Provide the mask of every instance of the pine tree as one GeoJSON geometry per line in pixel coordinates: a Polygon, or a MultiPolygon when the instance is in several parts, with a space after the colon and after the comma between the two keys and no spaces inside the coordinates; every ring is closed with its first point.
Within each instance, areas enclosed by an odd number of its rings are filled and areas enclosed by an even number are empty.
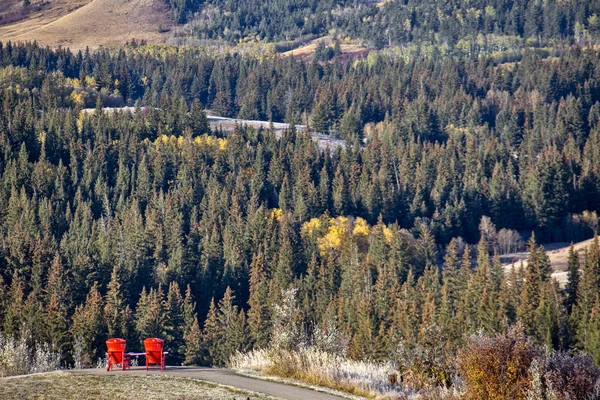
{"type": "Polygon", "coordinates": [[[456,314],[459,302],[464,295],[464,287],[466,286],[461,283],[468,279],[468,276],[460,276],[460,262],[456,240],[452,238],[446,249],[446,253],[444,257],[444,265],[442,271],[442,278],[443,283],[440,310],[440,322],[443,328],[449,331],[447,335],[455,339],[459,338],[456,328],[456,314]]]}
{"type": "Polygon", "coordinates": [[[117,265],[115,265],[111,274],[111,279],[108,285],[108,291],[105,297],[104,316],[107,325],[108,335],[110,337],[121,337],[122,333],[121,329],[122,325],[122,316],[124,309],[124,302],[122,297],[120,280],[119,277],[119,269],[117,265]]]}
{"type": "Polygon", "coordinates": [[[217,309],[213,298],[210,303],[208,314],[204,322],[202,348],[202,365],[215,365],[218,355],[218,349],[220,345],[221,337],[222,333],[218,324],[217,309]]]}
{"type": "Polygon", "coordinates": [[[20,336],[23,319],[23,307],[25,299],[23,279],[15,272],[13,275],[7,298],[7,307],[4,313],[4,324],[3,329],[4,333],[16,337],[20,336]]]}
{"type": "Polygon", "coordinates": [[[562,324],[561,315],[563,315],[563,311],[559,300],[557,283],[555,282],[547,282],[540,295],[540,302],[535,314],[535,321],[536,337],[539,342],[543,344],[549,349],[558,349],[563,343],[561,335],[562,333],[562,324]]]}
{"type": "Polygon", "coordinates": [[[579,347],[584,348],[590,348],[589,325],[591,321],[592,310],[600,289],[600,242],[597,235],[585,253],[585,260],[577,297],[576,309],[572,314],[571,321],[576,327],[577,342],[579,347]]]}
{"type": "Polygon", "coordinates": [[[174,363],[179,364],[184,361],[185,354],[184,331],[185,326],[184,313],[184,302],[178,285],[175,281],[170,283],[165,306],[166,311],[165,326],[164,325],[165,334],[164,338],[166,347],[170,349],[169,357],[174,363]]]}
{"type": "Polygon", "coordinates": [[[569,251],[568,260],[567,283],[565,287],[566,298],[565,299],[565,307],[570,316],[572,312],[573,308],[577,301],[577,294],[579,290],[580,274],[579,254],[574,249],[573,243],[572,242],[569,251]]]}
{"type": "Polygon", "coordinates": [[[349,191],[345,177],[342,171],[340,166],[338,166],[335,172],[334,177],[332,184],[333,212],[334,210],[335,215],[342,216],[346,214],[349,210],[349,191]]]}
{"type": "Polygon", "coordinates": [[[528,250],[529,254],[521,296],[520,306],[518,312],[518,318],[522,321],[527,333],[534,336],[536,330],[535,314],[540,302],[540,298],[546,284],[550,279],[551,266],[546,252],[543,247],[537,247],[533,234],[528,244],[528,250]]]}
{"type": "Polygon", "coordinates": [[[235,298],[229,286],[225,292],[224,297],[219,301],[217,317],[217,321],[220,329],[221,329],[219,345],[217,349],[217,356],[214,361],[215,365],[226,365],[231,355],[238,351],[244,351],[246,344],[246,323],[243,311],[238,311],[238,307],[232,304],[235,298]]]}
{"type": "Polygon", "coordinates": [[[202,362],[202,332],[199,325],[197,318],[194,318],[192,324],[186,332],[184,336],[185,346],[185,352],[184,365],[200,365],[202,362]]]}
{"type": "Polygon", "coordinates": [[[71,289],[68,283],[60,255],[57,253],[54,258],[51,265],[45,290],[46,304],[45,311],[46,317],[46,324],[51,347],[55,351],[59,351],[64,359],[71,342],[69,337],[68,320],[70,305],[70,293],[71,289]]]}
{"type": "Polygon", "coordinates": [[[370,300],[367,296],[363,296],[358,303],[356,311],[356,330],[352,339],[349,352],[349,356],[355,359],[371,359],[375,354],[375,345],[373,331],[373,322],[371,316],[371,307],[370,300]]]}
{"type": "Polygon", "coordinates": [[[210,128],[207,117],[205,113],[202,109],[201,105],[198,99],[195,99],[190,106],[189,123],[190,129],[191,127],[193,138],[210,132],[210,128]]]}
{"type": "Polygon", "coordinates": [[[36,340],[45,342],[47,339],[46,321],[44,317],[43,306],[41,299],[41,294],[38,289],[30,291],[30,292],[23,306],[22,325],[22,331],[21,335],[27,339],[30,346],[34,346],[36,340]]]}
{"type": "Polygon", "coordinates": [[[260,348],[267,347],[270,334],[270,323],[268,303],[268,283],[265,269],[263,252],[259,251],[253,258],[250,269],[250,296],[248,302],[250,308],[248,312],[248,322],[250,333],[252,336],[255,348],[260,348]]]}
{"type": "Polygon", "coordinates": [[[103,313],[103,300],[98,290],[98,285],[95,281],[86,299],[85,304],[77,306],[74,313],[71,331],[73,338],[81,342],[83,349],[83,358],[81,361],[83,365],[90,366],[105,352],[106,328],[103,313]]]}
{"type": "Polygon", "coordinates": [[[190,285],[187,285],[186,293],[183,304],[184,334],[185,351],[184,358],[184,365],[199,365],[202,361],[201,353],[202,349],[202,332],[199,325],[197,315],[195,311],[196,307],[196,304],[193,300],[190,285]]]}
{"type": "Polygon", "coordinates": [[[586,327],[587,329],[583,350],[593,358],[595,363],[600,363],[600,295],[597,295],[591,310],[588,323],[586,327]]]}
{"type": "Polygon", "coordinates": [[[161,287],[155,290],[152,287],[148,293],[143,289],[136,308],[135,321],[135,326],[140,339],[151,338],[156,337],[161,338],[166,336],[166,322],[170,317],[168,313],[169,311],[165,303],[164,294],[161,287]]]}

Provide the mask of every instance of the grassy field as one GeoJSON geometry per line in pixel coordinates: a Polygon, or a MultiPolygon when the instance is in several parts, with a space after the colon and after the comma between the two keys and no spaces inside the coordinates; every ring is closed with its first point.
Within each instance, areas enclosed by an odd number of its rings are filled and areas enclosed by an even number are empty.
{"type": "Polygon", "coordinates": [[[154,375],[150,376],[116,375],[100,376],[78,375],[64,372],[51,373],[0,379],[0,400],[6,400],[19,399],[80,400],[129,400],[134,399],[157,400],[172,400],[213,399],[242,400],[250,399],[254,400],[273,399],[272,397],[237,390],[197,380],[154,375]]]}
{"type": "Polygon", "coordinates": [[[159,32],[159,25],[164,29],[170,29],[172,22],[169,17],[168,7],[163,0],[57,0],[50,2],[40,2],[40,0],[32,0],[33,5],[40,3],[40,7],[35,7],[35,11],[25,15],[20,19],[13,16],[21,7],[22,1],[6,0],[12,5],[0,8],[0,16],[5,16],[4,23],[0,18],[0,40],[5,41],[30,41],[37,40],[41,45],[69,47],[74,50],[85,49],[85,47],[96,48],[100,46],[122,44],[133,39],[151,42],[164,42],[167,34],[159,32]]]}
{"type": "MultiPolygon", "coordinates": [[[[325,36],[311,41],[305,45],[295,49],[282,53],[283,56],[292,56],[299,59],[308,60],[312,59],[319,43],[319,42],[323,41],[327,45],[333,46],[332,38],[329,36],[325,36]]],[[[368,52],[367,48],[364,47],[356,43],[351,43],[341,42],[340,47],[342,55],[351,55],[366,52],[368,52]]]]}

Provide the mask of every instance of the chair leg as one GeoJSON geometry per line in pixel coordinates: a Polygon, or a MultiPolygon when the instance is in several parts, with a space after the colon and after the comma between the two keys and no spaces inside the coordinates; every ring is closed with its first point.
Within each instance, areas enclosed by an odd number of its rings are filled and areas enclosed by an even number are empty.
{"type": "Polygon", "coordinates": [[[148,361],[148,357],[146,354],[146,371],[148,371],[148,364],[149,366],[148,361]]]}

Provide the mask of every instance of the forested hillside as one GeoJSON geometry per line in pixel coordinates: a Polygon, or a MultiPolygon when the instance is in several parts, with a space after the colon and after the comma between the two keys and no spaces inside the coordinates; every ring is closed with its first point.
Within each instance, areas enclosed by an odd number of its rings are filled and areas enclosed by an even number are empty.
{"type": "MultiPolygon", "coordinates": [[[[600,250],[597,240],[587,252],[581,280],[577,255],[570,259],[569,281],[564,291],[550,280],[550,264],[539,241],[582,239],[597,232],[600,188],[600,58],[597,50],[575,47],[552,59],[527,51],[520,63],[496,64],[489,58],[443,59],[428,56],[408,61],[378,55],[353,63],[306,63],[275,57],[258,58],[236,54],[208,55],[203,50],[132,46],[117,52],[78,53],[27,46],[1,45],[0,50],[0,150],[1,183],[0,321],[4,335],[21,335],[31,342],[46,342],[62,355],[64,364],[92,365],[103,353],[106,336],[123,336],[135,347],[143,337],[164,336],[172,362],[224,365],[235,351],[267,346],[279,331],[289,332],[285,346],[309,343],[359,359],[411,359],[426,349],[445,349],[437,367],[452,376],[452,356],[468,334],[483,330],[487,335],[505,331],[519,319],[534,341],[555,349],[582,348],[599,362],[600,250]],[[273,132],[242,128],[227,136],[210,131],[202,108],[210,108],[228,116],[282,120],[307,119],[314,130],[334,129],[352,145],[321,152],[308,135],[289,131],[279,141],[273,132]],[[497,255],[523,246],[519,232],[538,232],[529,242],[530,257],[526,271],[515,268],[506,279],[497,255]],[[101,107],[136,103],[135,112],[101,113],[101,107]],[[82,108],[96,104],[96,113],[81,113],[82,108]]],[[[441,375],[427,369],[422,375],[437,382],[441,375]]]]}
{"type": "Polygon", "coordinates": [[[260,1],[207,0],[202,2],[188,0],[185,7],[179,6],[178,10],[186,9],[197,12],[188,18],[194,34],[202,39],[222,39],[234,42],[241,40],[259,40],[271,42],[287,42],[308,37],[321,36],[334,32],[344,38],[361,39],[373,47],[404,46],[415,44],[427,44],[441,52],[457,50],[474,53],[483,52],[487,53],[519,49],[527,45],[552,46],[558,42],[584,41],[598,36],[600,32],[600,4],[594,0],[576,1],[547,1],[511,0],[477,1],[455,0],[442,2],[434,0],[399,0],[378,2],[370,0],[347,1],[341,0],[317,1],[296,0],[260,1]]]}
{"type": "MultiPolygon", "coordinates": [[[[600,378],[600,246],[597,236],[585,252],[570,251],[565,287],[551,279],[552,267],[542,243],[580,241],[598,235],[600,203],[600,52],[598,44],[600,6],[597,1],[391,1],[387,2],[167,0],[176,35],[191,35],[208,46],[150,45],[134,40],[121,48],[79,51],[45,48],[34,44],[0,43],[0,348],[16,337],[32,349],[57,353],[62,366],[95,366],[104,355],[106,338],[123,336],[134,351],[145,337],[164,337],[171,364],[233,365],[264,350],[271,357],[310,349],[327,360],[389,363],[397,374],[388,384],[409,395],[428,389],[467,391],[467,398],[480,399],[475,382],[480,376],[471,355],[523,351],[515,365],[519,393],[494,399],[581,398],[600,378]],[[237,126],[233,133],[211,128],[206,115],[306,125],[307,133],[237,126]],[[526,395],[536,380],[551,393],[551,379],[567,381],[572,370],[585,377],[552,398],[526,395]],[[276,54],[326,35],[309,62],[276,54]],[[500,255],[528,250],[527,269],[515,264],[506,274],[500,255]],[[370,47],[368,56],[350,61],[340,55],[351,40],[370,47]],[[311,132],[344,140],[347,146],[324,149],[311,141],[311,132]]],[[[91,2],[67,19],[79,27],[77,15],[94,15],[91,2]]],[[[0,376],[12,369],[0,359],[0,376]]],[[[163,1],[143,3],[168,10],[163,1]]]]}

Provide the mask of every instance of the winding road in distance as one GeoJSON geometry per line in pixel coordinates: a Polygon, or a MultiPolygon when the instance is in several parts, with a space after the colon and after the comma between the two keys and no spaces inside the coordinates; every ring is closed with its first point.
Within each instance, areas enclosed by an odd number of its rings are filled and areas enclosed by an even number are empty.
{"type": "Polygon", "coordinates": [[[145,367],[134,367],[130,370],[125,371],[115,370],[108,372],[104,369],[95,369],[73,370],[70,373],[77,374],[95,375],[120,374],[151,375],[167,375],[176,377],[196,379],[228,386],[248,391],[257,392],[281,399],[290,400],[339,400],[343,398],[331,394],[315,391],[305,388],[289,385],[282,383],[253,378],[237,374],[233,371],[228,369],[201,367],[168,367],[163,373],[158,369],[152,369],[146,372],[145,367]]]}

